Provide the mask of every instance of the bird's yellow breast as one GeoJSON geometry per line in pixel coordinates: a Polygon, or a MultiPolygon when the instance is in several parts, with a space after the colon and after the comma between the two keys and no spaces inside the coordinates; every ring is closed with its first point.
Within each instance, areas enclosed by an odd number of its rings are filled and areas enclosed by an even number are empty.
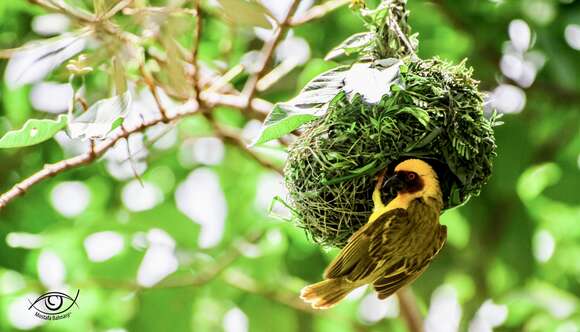
{"type": "Polygon", "coordinates": [[[390,201],[387,205],[383,206],[379,206],[374,208],[373,212],[369,218],[369,223],[373,222],[379,218],[380,216],[389,211],[397,208],[408,209],[410,203],[415,197],[411,195],[399,194],[396,198],[390,201]]]}

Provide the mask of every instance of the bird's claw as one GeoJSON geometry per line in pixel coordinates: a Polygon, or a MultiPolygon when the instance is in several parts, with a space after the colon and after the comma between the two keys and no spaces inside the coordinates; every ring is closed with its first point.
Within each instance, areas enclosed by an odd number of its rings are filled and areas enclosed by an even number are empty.
{"type": "Polygon", "coordinates": [[[380,170],[377,175],[376,178],[377,183],[376,184],[376,188],[381,188],[384,181],[384,177],[386,172],[386,168],[380,170]]]}

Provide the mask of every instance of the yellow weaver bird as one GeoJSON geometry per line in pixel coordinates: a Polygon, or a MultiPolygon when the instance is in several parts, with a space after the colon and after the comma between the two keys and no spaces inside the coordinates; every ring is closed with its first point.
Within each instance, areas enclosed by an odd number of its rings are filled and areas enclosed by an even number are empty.
{"type": "Polygon", "coordinates": [[[324,281],[304,287],[301,292],[301,298],[317,309],[326,309],[334,306],[353,290],[365,284],[372,284],[381,300],[386,298],[413,281],[425,271],[431,261],[444,245],[447,235],[446,226],[439,224],[439,217],[443,204],[442,195],[436,173],[430,165],[419,159],[409,159],[397,165],[393,176],[383,183],[383,174],[379,175],[373,195],[374,208],[368,222],[351,236],[346,245],[324,271],[324,281]],[[397,191],[397,196],[385,206],[382,201],[381,192],[382,187],[390,187],[397,191]]]}

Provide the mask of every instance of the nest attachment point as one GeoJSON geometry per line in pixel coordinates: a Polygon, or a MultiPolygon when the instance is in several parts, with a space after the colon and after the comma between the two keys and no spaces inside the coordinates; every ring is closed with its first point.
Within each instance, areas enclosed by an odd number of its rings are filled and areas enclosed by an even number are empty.
{"type": "MultiPolygon", "coordinates": [[[[453,65],[438,59],[424,60],[406,60],[400,71],[400,84],[392,85],[390,94],[374,105],[365,103],[359,95],[350,99],[343,93],[337,95],[330,104],[325,115],[306,126],[304,132],[291,147],[285,169],[285,180],[289,193],[295,220],[315,242],[329,246],[342,247],[353,232],[367,221],[373,205],[371,199],[376,173],[385,167],[392,170],[399,161],[410,158],[420,158],[430,163],[438,173],[447,209],[463,204],[472,196],[477,195],[490,176],[496,148],[493,130],[494,118],[488,119],[484,116],[482,96],[478,89],[478,82],[472,79],[472,70],[463,64],[453,65]]],[[[384,200],[388,201],[393,198],[393,194],[385,194],[384,200]]]]}

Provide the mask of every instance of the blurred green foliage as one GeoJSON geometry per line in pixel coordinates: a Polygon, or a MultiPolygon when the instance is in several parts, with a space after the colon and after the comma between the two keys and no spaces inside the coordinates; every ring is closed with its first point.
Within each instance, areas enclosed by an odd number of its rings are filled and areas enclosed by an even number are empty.
{"type": "MultiPolygon", "coordinates": [[[[201,115],[185,119],[172,131],[176,141],[161,149],[145,140],[147,156],[129,162],[136,168],[146,167],[141,179],[147,186],[129,192],[134,176],[112,177],[113,162],[108,157],[92,165],[67,172],[39,184],[0,212],[0,331],[27,329],[50,331],[284,331],[406,331],[405,324],[392,309],[371,323],[363,312],[369,291],[327,312],[310,312],[298,301],[298,291],[306,284],[317,280],[335,253],[308,242],[302,230],[273,216],[282,213],[278,203],[269,214],[270,198],[282,194],[279,176],[261,167],[236,147],[210,139],[213,130],[201,115]],[[46,285],[65,282],[70,294],[80,288],[79,308],[73,308],[70,319],[40,323],[32,319],[27,300],[48,290],[46,285]],[[174,272],[159,286],[139,287],[138,276],[153,246],[160,250],[163,266],[175,260],[174,272]],[[112,257],[99,260],[90,255],[119,241],[121,245],[112,257]],[[104,241],[92,247],[86,238],[100,232],[110,232],[104,241]],[[223,213],[223,230],[202,220],[218,220],[223,213]],[[142,209],[143,201],[152,197],[153,202],[142,209]],[[149,184],[153,194],[144,194],[149,184]],[[86,205],[77,211],[74,204],[86,205]],[[217,156],[223,147],[223,158],[217,156]]],[[[493,177],[480,196],[441,217],[449,230],[448,243],[426,273],[412,285],[422,314],[434,313],[435,291],[446,285],[453,288],[461,311],[460,331],[467,330],[486,299],[507,306],[507,319],[495,331],[571,332],[580,330],[580,55],[570,44],[571,37],[579,44],[580,2],[572,0],[499,0],[491,1],[409,0],[410,24],[419,35],[421,58],[437,56],[456,62],[467,57],[484,90],[492,92],[501,84],[518,85],[500,71],[500,62],[509,48],[509,26],[515,19],[525,20],[533,32],[530,50],[546,59],[531,85],[521,89],[525,94],[525,108],[504,117],[504,125],[496,129],[498,152],[493,177]]],[[[307,40],[312,56],[260,96],[273,102],[291,99],[309,79],[333,66],[322,60],[327,52],[351,34],[362,31],[362,22],[345,7],[291,31],[293,36],[307,40]]],[[[216,69],[235,66],[248,51],[261,47],[251,28],[239,26],[232,29],[209,3],[204,5],[203,36],[199,58],[216,69]]],[[[71,144],[51,140],[37,146],[19,149],[0,149],[0,189],[1,193],[44,166],[70,156],[71,144]]],[[[32,20],[46,12],[24,0],[0,1],[0,48],[11,48],[42,38],[31,29],[32,20]]],[[[0,91],[0,135],[19,127],[30,118],[54,118],[32,107],[29,85],[13,91],[2,81],[0,91]]],[[[219,109],[215,116],[224,125],[238,131],[257,125],[235,109],[219,109]]],[[[109,77],[100,73],[87,80],[87,95],[106,95],[109,77]]],[[[282,148],[267,146],[259,150],[280,164],[284,156],[282,148]]],[[[140,4],[166,6],[170,1],[139,0],[140,4]]],[[[91,1],[71,0],[70,4],[92,8],[91,1]]],[[[66,77],[53,73],[48,80],[66,83],[66,77]]],[[[242,74],[232,82],[239,89],[247,78],[242,74]]],[[[121,15],[119,21],[127,30],[135,27],[121,15]]],[[[191,47],[191,37],[183,34],[183,47],[191,47]]],[[[4,72],[7,61],[1,61],[0,73],[4,72]]]]}

